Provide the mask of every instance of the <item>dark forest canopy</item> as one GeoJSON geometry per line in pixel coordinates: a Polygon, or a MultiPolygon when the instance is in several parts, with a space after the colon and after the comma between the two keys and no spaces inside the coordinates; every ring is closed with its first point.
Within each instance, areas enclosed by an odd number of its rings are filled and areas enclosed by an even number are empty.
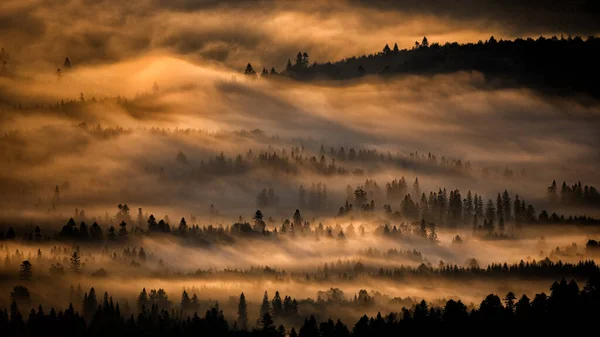
{"type": "MultiPolygon", "coordinates": [[[[386,44],[380,52],[331,62],[310,64],[308,52],[299,52],[294,61],[290,60],[280,74],[298,80],[332,79],[341,80],[357,78],[368,75],[379,75],[386,76],[402,74],[423,74],[428,75],[466,71],[477,71],[483,73],[489,81],[501,86],[527,86],[548,90],[553,93],[569,94],[575,92],[585,93],[596,97],[600,97],[600,92],[595,84],[600,67],[597,61],[600,57],[600,39],[593,36],[585,38],[578,36],[545,37],[508,40],[496,40],[492,35],[488,40],[475,43],[460,44],[456,42],[439,43],[430,41],[425,37],[420,41],[416,41],[412,49],[398,49],[397,45],[386,44]],[[495,79],[502,80],[499,84],[495,79]]],[[[247,67],[245,74],[254,77],[256,72],[249,72],[247,67]]],[[[264,73],[261,77],[271,76],[274,74],[264,73]]]]}
{"type": "MultiPolygon", "coordinates": [[[[285,313],[285,302],[275,296],[271,303],[266,292],[260,308],[260,318],[253,327],[248,322],[247,305],[243,292],[240,296],[237,319],[232,323],[227,321],[218,303],[209,308],[203,316],[191,311],[194,302],[184,290],[181,305],[170,310],[160,303],[168,301],[163,289],[154,290],[155,300],[148,309],[144,303],[149,302],[144,288],[138,299],[141,305],[137,316],[126,306],[121,307],[106,292],[102,300],[97,298],[94,288],[87,292],[81,305],[82,313],[75,309],[72,302],[66,310],[57,312],[54,308],[45,309],[40,305],[37,310],[32,309],[28,314],[20,312],[18,302],[28,304],[29,293],[26,287],[17,286],[11,295],[13,300],[11,307],[0,311],[0,329],[4,336],[34,336],[44,334],[56,336],[118,336],[122,335],[145,336],[298,336],[306,337],[383,336],[401,335],[413,332],[429,333],[459,325],[462,333],[480,333],[481,324],[495,324],[495,330],[512,331],[516,328],[535,327],[538,331],[549,324],[573,325],[580,328],[589,327],[600,313],[600,284],[597,279],[591,279],[581,288],[574,280],[568,281],[564,279],[553,283],[548,294],[541,292],[530,298],[526,295],[519,296],[509,291],[503,298],[493,293],[486,296],[477,307],[470,310],[462,301],[451,299],[439,307],[423,300],[409,308],[403,308],[401,312],[392,312],[385,316],[379,313],[374,317],[363,316],[352,326],[346,326],[340,319],[320,317],[321,323],[317,323],[315,316],[305,317],[303,323],[296,324],[299,328],[286,329],[280,316],[285,313]]],[[[360,294],[355,299],[356,304],[368,308],[370,297],[366,294],[360,294]]],[[[296,301],[290,302],[286,296],[292,310],[296,301]]]]}

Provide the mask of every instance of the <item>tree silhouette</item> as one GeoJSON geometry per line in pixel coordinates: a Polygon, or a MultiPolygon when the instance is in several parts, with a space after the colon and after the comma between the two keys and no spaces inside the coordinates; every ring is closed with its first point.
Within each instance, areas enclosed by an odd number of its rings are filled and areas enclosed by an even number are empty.
{"type": "Polygon", "coordinates": [[[20,268],[20,278],[23,280],[31,280],[33,273],[33,267],[31,263],[27,260],[26,260],[21,263],[20,268]]]}
{"type": "Polygon", "coordinates": [[[260,307],[260,316],[261,318],[265,316],[265,314],[270,314],[271,308],[270,310],[270,305],[267,291],[264,292],[263,300],[260,307]]]}
{"type": "Polygon", "coordinates": [[[241,293],[239,300],[238,308],[237,313],[237,317],[238,327],[243,331],[247,330],[248,318],[247,305],[244,293],[241,293]]]}
{"type": "Polygon", "coordinates": [[[79,273],[81,269],[81,264],[80,257],[78,251],[76,251],[72,253],[72,254],[69,261],[70,262],[69,265],[71,270],[77,273],[79,273]]]}
{"type": "Polygon", "coordinates": [[[248,63],[247,66],[244,71],[244,75],[245,75],[249,78],[255,78],[256,76],[256,72],[250,63],[248,63]]]}

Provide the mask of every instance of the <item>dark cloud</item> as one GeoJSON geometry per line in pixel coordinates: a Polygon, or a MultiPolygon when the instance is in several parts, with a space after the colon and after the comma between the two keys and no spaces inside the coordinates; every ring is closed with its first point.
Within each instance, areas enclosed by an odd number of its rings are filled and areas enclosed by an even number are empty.
{"type": "Polygon", "coordinates": [[[400,0],[396,1],[382,0],[349,0],[350,4],[382,10],[392,10],[412,14],[428,14],[458,20],[464,19],[484,22],[493,26],[500,27],[508,34],[515,35],[540,34],[559,31],[568,34],[579,34],[586,35],[600,33],[600,24],[598,18],[600,14],[600,2],[596,1],[576,0],[524,0],[520,1],[482,0],[477,1],[467,0],[438,1],[434,0],[400,0]]]}
{"type": "Polygon", "coordinates": [[[34,38],[37,36],[43,35],[46,29],[46,25],[43,19],[34,15],[31,10],[33,6],[27,6],[23,7],[19,7],[14,9],[3,9],[0,6],[0,30],[2,38],[7,40],[13,35],[17,35],[21,37],[25,36],[28,38],[34,38]]]}
{"type": "Polygon", "coordinates": [[[43,66],[48,70],[60,65],[65,56],[69,56],[78,64],[105,63],[138,57],[149,52],[168,52],[201,61],[214,61],[239,70],[249,61],[258,68],[283,67],[288,58],[293,58],[298,51],[308,51],[312,61],[325,62],[375,52],[384,44],[398,42],[401,48],[408,48],[421,36],[426,35],[436,42],[456,41],[465,42],[486,39],[491,33],[501,38],[555,34],[590,35],[600,31],[596,18],[600,5],[590,1],[528,1],[512,2],[485,0],[479,1],[458,0],[454,1],[361,1],[357,0],[308,2],[249,0],[142,0],[131,4],[110,0],[31,1],[23,4],[18,0],[7,0],[0,7],[0,34],[3,46],[25,63],[44,61],[54,66],[43,66]]]}
{"type": "Polygon", "coordinates": [[[260,5],[268,5],[269,1],[257,0],[229,0],[225,1],[219,0],[151,0],[152,4],[162,8],[181,11],[190,11],[207,9],[224,8],[236,7],[237,8],[248,8],[260,5]]]}

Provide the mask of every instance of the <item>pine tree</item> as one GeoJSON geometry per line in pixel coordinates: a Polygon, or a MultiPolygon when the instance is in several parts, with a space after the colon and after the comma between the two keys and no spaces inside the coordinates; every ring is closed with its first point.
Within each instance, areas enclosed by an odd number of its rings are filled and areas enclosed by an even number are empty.
{"type": "Polygon", "coordinates": [[[272,318],[276,318],[281,316],[283,312],[283,305],[282,300],[278,291],[276,291],[275,295],[272,301],[272,318]]]}
{"type": "Polygon", "coordinates": [[[297,69],[302,69],[303,67],[303,57],[301,52],[297,52],[299,53],[297,54],[294,66],[297,69]]]}
{"type": "Polygon", "coordinates": [[[511,200],[509,194],[507,190],[503,191],[502,199],[503,213],[504,219],[508,221],[509,220],[511,219],[511,200]]]}
{"type": "Polygon", "coordinates": [[[149,232],[153,232],[157,230],[157,223],[155,217],[151,214],[148,219],[147,222],[148,226],[148,230],[149,232]]]}
{"type": "Polygon", "coordinates": [[[487,203],[485,213],[485,217],[487,221],[493,223],[495,220],[495,211],[494,204],[492,200],[493,199],[489,199],[487,203]]]}
{"type": "Polygon", "coordinates": [[[465,203],[465,213],[464,215],[465,219],[470,219],[474,214],[474,205],[473,200],[470,189],[467,194],[467,195],[465,203]]]}
{"type": "Polygon", "coordinates": [[[243,292],[240,296],[239,301],[237,315],[237,320],[239,328],[244,331],[247,329],[248,317],[247,305],[244,293],[243,292]]]}
{"type": "Polygon", "coordinates": [[[79,254],[76,250],[72,255],[70,259],[70,269],[75,272],[80,272],[81,268],[81,263],[79,254]]]}
{"type": "Polygon", "coordinates": [[[382,52],[383,55],[389,55],[391,52],[391,50],[388,44],[386,44],[383,49],[382,52]]]}
{"type": "Polygon", "coordinates": [[[179,235],[184,236],[187,234],[188,228],[187,223],[184,217],[182,217],[179,225],[178,230],[179,235]]]}
{"type": "Polygon", "coordinates": [[[254,78],[256,77],[256,73],[251,64],[249,62],[244,72],[244,76],[245,75],[250,78],[254,78]]]}
{"type": "Polygon", "coordinates": [[[31,280],[33,272],[32,271],[32,265],[28,260],[24,260],[26,261],[23,261],[20,267],[20,278],[23,280],[31,280]]]}
{"type": "Polygon", "coordinates": [[[260,307],[260,317],[262,317],[266,314],[270,313],[270,305],[267,291],[265,291],[262,303],[260,307]]]}
{"type": "Polygon", "coordinates": [[[187,292],[184,290],[182,294],[181,303],[181,308],[183,311],[187,311],[191,308],[190,307],[191,302],[187,292]]]}
{"type": "Polygon", "coordinates": [[[501,196],[499,192],[497,195],[496,206],[496,219],[499,219],[504,216],[503,204],[501,196]]]}
{"type": "Polygon", "coordinates": [[[302,66],[304,69],[308,68],[309,64],[309,54],[308,56],[307,52],[304,52],[302,56],[302,66]]]}

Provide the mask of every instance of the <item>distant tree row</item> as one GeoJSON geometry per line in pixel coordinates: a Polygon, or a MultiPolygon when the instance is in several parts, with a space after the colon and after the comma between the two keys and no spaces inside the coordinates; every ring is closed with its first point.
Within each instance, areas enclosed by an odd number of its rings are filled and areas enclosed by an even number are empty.
{"type": "Polygon", "coordinates": [[[581,182],[568,186],[563,180],[560,190],[560,197],[558,194],[558,189],[555,179],[547,189],[548,197],[550,201],[555,203],[560,202],[560,204],[574,206],[585,206],[600,207],[600,192],[593,186],[587,186],[589,185],[582,186],[581,182]]]}

